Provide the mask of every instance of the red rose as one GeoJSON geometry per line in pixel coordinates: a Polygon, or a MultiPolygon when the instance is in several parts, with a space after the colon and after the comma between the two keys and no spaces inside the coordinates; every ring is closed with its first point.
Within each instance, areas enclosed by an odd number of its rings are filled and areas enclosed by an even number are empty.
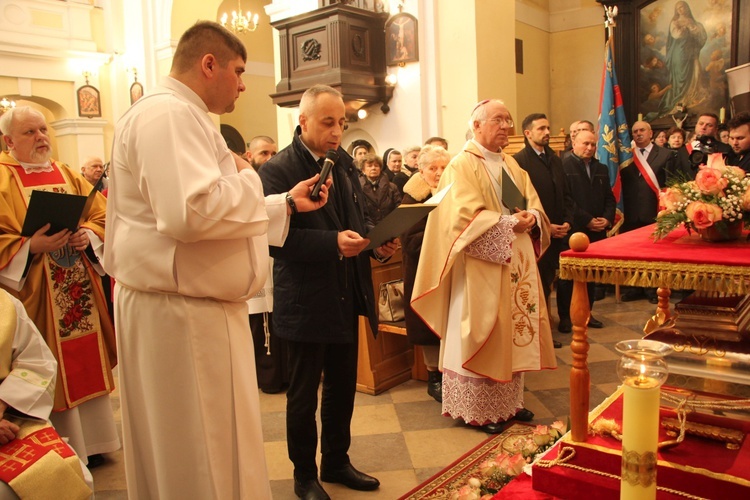
{"type": "Polygon", "coordinates": [[[81,305],[80,304],[76,304],[72,309],[70,312],[71,313],[74,320],[75,321],[79,321],[83,316],[83,310],[81,305]]]}
{"type": "Polygon", "coordinates": [[[53,273],[53,279],[55,283],[61,283],[64,281],[65,277],[65,271],[61,268],[56,268],[53,273]]]}
{"type": "Polygon", "coordinates": [[[71,310],[64,315],[63,320],[64,325],[66,329],[70,327],[74,321],[74,319],[71,310]]]}
{"type": "Polygon", "coordinates": [[[77,301],[83,294],[83,287],[79,284],[81,283],[73,283],[69,288],[69,292],[68,292],[71,298],[75,301],[77,301]]]}

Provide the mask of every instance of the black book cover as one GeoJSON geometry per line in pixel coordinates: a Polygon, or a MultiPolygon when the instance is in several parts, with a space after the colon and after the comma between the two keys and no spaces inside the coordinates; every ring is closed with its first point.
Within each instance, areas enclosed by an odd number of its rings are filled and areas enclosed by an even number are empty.
{"type": "Polygon", "coordinates": [[[77,195],[46,191],[33,191],[30,197],[27,213],[21,233],[22,236],[31,236],[47,223],[51,223],[51,229],[45,234],[52,235],[67,228],[73,233],[78,229],[80,221],[84,215],[88,199],[96,195],[95,191],[89,196],[77,195]]]}

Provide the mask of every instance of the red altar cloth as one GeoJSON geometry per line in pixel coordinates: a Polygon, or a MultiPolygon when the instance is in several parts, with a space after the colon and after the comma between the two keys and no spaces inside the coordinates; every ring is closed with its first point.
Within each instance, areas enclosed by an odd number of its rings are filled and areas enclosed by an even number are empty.
{"type": "Polygon", "coordinates": [[[698,234],[688,235],[684,228],[673,231],[663,239],[655,242],[652,236],[655,224],[592,243],[585,252],[565,251],[560,255],[560,273],[562,278],[613,284],[729,292],[741,294],[750,293],[750,245],[744,236],[736,242],[712,243],[703,242],[698,234]]]}
{"type": "MultiPolygon", "coordinates": [[[[658,451],[657,486],[707,498],[750,498],[750,440],[745,439],[739,450],[728,450],[723,443],[688,435],[684,442],[674,448],[658,451]]],[[[543,468],[535,465],[533,469],[533,488],[538,491],[566,498],[578,498],[585,495],[595,499],[619,499],[619,478],[621,466],[621,443],[610,437],[589,436],[584,443],[573,443],[564,438],[544,456],[544,461],[557,457],[560,446],[572,447],[576,452],[575,457],[568,463],[591,470],[584,471],[558,465],[551,468],[543,468]],[[619,477],[615,478],[599,475],[592,471],[600,471],[619,477]]],[[[750,422],[692,413],[688,420],[750,432],[750,422]]],[[[622,393],[616,393],[608,400],[609,404],[591,423],[601,418],[614,419],[618,424],[622,425],[622,393]]],[[[675,499],[683,497],[661,490],[657,492],[657,499],[675,499]]],[[[675,418],[674,410],[661,408],[661,418],[675,418]]],[[[662,427],[659,436],[660,442],[671,439],[662,427]]]]}

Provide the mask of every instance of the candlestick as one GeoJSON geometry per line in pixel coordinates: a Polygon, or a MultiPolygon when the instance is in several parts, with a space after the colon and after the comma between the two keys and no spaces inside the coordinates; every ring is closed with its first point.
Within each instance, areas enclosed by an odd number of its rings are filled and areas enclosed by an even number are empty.
{"type": "Polygon", "coordinates": [[[724,123],[725,121],[725,113],[726,111],[724,107],[721,107],[719,111],[719,119],[720,123],[724,123]]]}
{"type": "Polygon", "coordinates": [[[640,113],[638,115],[638,121],[643,121],[643,115],[644,114],[640,113]]]}
{"type": "Polygon", "coordinates": [[[623,395],[622,462],[620,500],[647,500],[656,498],[656,480],[659,415],[660,387],[668,376],[667,366],[662,357],[672,350],[669,345],[659,342],[644,340],[620,341],[615,348],[623,355],[617,367],[617,372],[624,385],[623,395]]]}

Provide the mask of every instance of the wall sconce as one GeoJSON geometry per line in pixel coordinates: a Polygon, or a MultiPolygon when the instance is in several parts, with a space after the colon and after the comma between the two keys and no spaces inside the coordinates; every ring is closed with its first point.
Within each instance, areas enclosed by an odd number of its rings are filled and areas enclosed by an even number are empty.
{"type": "Polygon", "coordinates": [[[397,74],[393,73],[386,75],[385,81],[388,85],[392,86],[396,86],[398,82],[398,78],[397,74]]]}
{"type": "Polygon", "coordinates": [[[238,0],[238,8],[236,11],[232,11],[232,19],[227,27],[228,19],[228,15],[226,12],[222,14],[220,24],[238,34],[246,31],[251,32],[256,30],[258,25],[259,16],[258,14],[252,15],[249,10],[246,15],[242,13],[241,0],[238,0]]]}
{"type": "Polygon", "coordinates": [[[3,97],[0,101],[0,109],[3,113],[11,109],[16,107],[16,102],[12,100],[10,100],[5,97],[3,97]]]}
{"type": "Polygon", "coordinates": [[[368,114],[367,110],[363,109],[359,109],[357,112],[357,116],[359,120],[363,120],[367,118],[368,116],[368,114]]]}

